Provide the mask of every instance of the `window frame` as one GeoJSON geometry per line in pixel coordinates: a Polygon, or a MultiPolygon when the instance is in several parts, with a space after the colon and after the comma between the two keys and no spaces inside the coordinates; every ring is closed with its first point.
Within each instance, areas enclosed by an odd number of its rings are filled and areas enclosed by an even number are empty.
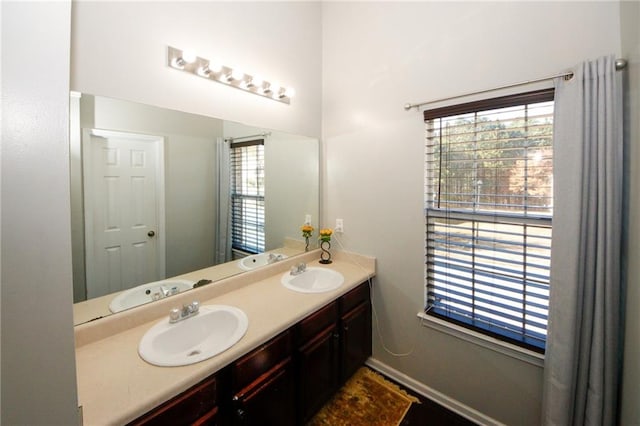
{"type": "Polygon", "coordinates": [[[230,194],[231,240],[232,250],[248,254],[257,254],[265,251],[265,215],[264,148],[264,139],[256,139],[251,141],[235,142],[230,143],[230,194]],[[253,160],[257,163],[256,168],[256,194],[241,191],[244,183],[238,180],[241,176],[245,166],[242,166],[243,158],[238,158],[239,150],[251,147],[259,147],[253,160]],[[256,208],[249,215],[245,214],[244,201],[250,201],[256,203],[256,208]],[[238,164],[243,168],[238,170],[238,164]]]}
{"type": "MultiPolygon", "coordinates": [[[[427,200],[427,191],[429,184],[430,172],[427,160],[425,166],[425,204],[424,208],[425,226],[425,310],[417,315],[424,320],[439,318],[431,326],[442,331],[448,328],[456,329],[454,334],[460,334],[460,329],[467,330],[475,336],[474,340],[497,341],[502,341],[501,347],[513,345],[539,354],[533,358],[544,355],[544,348],[529,343],[524,339],[517,338],[513,339],[504,336],[508,333],[498,333],[490,331],[484,326],[479,327],[474,324],[474,320],[457,318],[453,315],[443,315],[440,310],[431,305],[432,301],[429,298],[429,288],[435,286],[428,281],[434,279],[432,274],[430,278],[429,264],[430,248],[429,236],[433,234],[429,229],[430,218],[447,214],[450,219],[475,217],[480,218],[488,213],[474,211],[450,209],[429,206],[435,202],[427,200]]],[[[441,118],[525,105],[554,101],[554,89],[550,88],[477,101],[430,109],[423,112],[425,125],[428,125],[429,121],[441,118]]],[[[503,215],[507,221],[513,221],[536,226],[547,226],[552,230],[552,216],[524,214],[503,215]]],[[[428,159],[427,145],[425,145],[425,160],[428,159]]],[[[433,262],[433,252],[431,261],[433,262]]]]}

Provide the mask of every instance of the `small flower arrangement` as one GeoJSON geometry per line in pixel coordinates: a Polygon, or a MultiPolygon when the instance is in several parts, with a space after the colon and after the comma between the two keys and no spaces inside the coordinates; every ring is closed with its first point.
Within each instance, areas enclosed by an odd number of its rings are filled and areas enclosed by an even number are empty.
{"type": "Polygon", "coordinates": [[[314,230],[313,226],[309,225],[310,224],[306,224],[301,227],[302,235],[305,238],[310,238],[314,230]]]}
{"type": "Polygon", "coordinates": [[[325,242],[330,242],[333,231],[332,229],[327,228],[325,229],[321,229],[319,232],[320,236],[319,239],[325,242]]]}

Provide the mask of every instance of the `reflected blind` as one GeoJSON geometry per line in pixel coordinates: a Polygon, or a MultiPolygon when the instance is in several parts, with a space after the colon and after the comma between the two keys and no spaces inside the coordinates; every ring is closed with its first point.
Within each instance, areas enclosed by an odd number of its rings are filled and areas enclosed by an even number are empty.
{"type": "Polygon", "coordinates": [[[230,151],[231,171],[231,192],[232,248],[248,253],[260,253],[264,251],[265,241],[264,224],[265,220],[264,207],[264,139],[251,141],[232,143],[230,151]]]}
{"type": "Polygon", "coordinates": [[[544,352],[548,309],[553,201],[552,139],[553,135],[553,90],[549,89],[425,111],[424,115],[426,126],[425,165],[426,267],[426,313],[539,352],[544,352]]]}

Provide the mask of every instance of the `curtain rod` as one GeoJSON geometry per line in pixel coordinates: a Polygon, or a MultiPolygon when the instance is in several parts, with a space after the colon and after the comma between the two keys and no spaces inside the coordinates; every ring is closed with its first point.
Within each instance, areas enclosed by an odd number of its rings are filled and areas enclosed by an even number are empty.
{"type": "Polygon", "coordinates": [[[244,136],[236,137],[231,137],[223,139],[227,142],[233,142],[237,140],[244,139],[249,139],[263,137],[267,137],[271,135],[271,132],[264,132],[259,134],[253,135],[244,136]]]}
{"type": "MultiPolygon", "coordinates": [[[[501,90],[550,80],[561,77],[569,79],[573,76],[573,71],[568,71],[563,73],[558,74],[542,78],[515,83],[510,84],[494,88],[471,92],[466,93],[453,96],[414,104],[406,103],[404,106],[405,111],[409,111],[409,110],[433,103],[451,100],[463,97],[501,90]]],[[[623,70],[627,65],[627,59],[615,59],[615,66],[616,70],[623,70]]]]}

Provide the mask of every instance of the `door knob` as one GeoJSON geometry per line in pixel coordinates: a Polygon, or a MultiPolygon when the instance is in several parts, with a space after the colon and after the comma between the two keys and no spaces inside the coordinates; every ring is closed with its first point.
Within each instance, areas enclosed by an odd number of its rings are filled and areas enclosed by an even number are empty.
{"type": "Polygon", "coordinates": [[[155,232],[152,230],[147,233],[147,234],[149,237],[153,237],[155,236],[155,232]]]}

